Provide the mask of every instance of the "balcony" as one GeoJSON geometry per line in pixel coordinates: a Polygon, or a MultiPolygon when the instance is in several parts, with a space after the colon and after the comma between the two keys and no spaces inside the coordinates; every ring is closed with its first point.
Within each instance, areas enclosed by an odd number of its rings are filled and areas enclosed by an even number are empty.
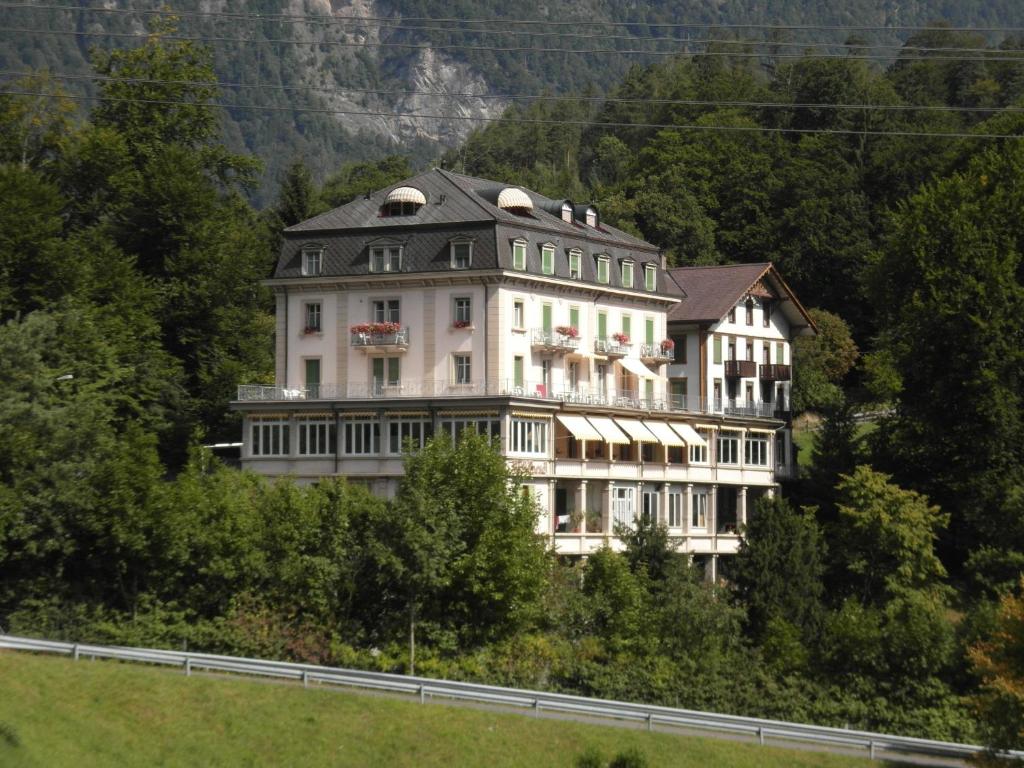
{"type": "Polygon", "coordinates": [[[595,353],[605,355],[610,358],[626,357],[631,351],[632,345],[627,342],[620,342],[613,339],[596,339],[594,347],[595,353]]]}
{"type": "Polygon", "coordinates": [[[361,349],[367,352],[405,352],[409,346],[409,327],[401,328],[394,324],[382,323],[353,326],[350,332],[351,346],[361,349]]]}
{"type": "Polygon", "coordinates": [[[760,364],[760,379],[763,381],[790,381],[791,377],[790,365],[778,364],[760,364]]]}
{"type": "Polygon", "coordinates": [[[644,362],[663,363],[671,362],[674,358],[673,350],[665,347],[660,344],[642,344],[640,350],[640,357],[644,362]]]}
{"type": "Polygon", "coordinates": [[[580,341],[578,337],[572,336],[552,330],[540,329],[533,329],[531,336],[531,345],[546,352],[561,353],[576,352],[579,348],[580,341]]]}
{"type": "Polygon", "coordinates": [[[744,360],[725,360],[725,378],[753,378],[757,376],[757,365],[754,361],[744,360]]]}

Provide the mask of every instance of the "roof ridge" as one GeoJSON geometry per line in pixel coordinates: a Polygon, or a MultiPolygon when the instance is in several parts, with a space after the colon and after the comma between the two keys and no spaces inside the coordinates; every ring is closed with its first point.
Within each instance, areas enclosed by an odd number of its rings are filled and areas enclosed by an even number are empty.
{"type": "Polygon", "coordinates": [[[757,262],[714,265],[696,265],[671,267],[666,271],[673,272],[675,271],[690,270],[724,269],[733,268],[761,267],[772,266],[773,262],[757,262]]]}

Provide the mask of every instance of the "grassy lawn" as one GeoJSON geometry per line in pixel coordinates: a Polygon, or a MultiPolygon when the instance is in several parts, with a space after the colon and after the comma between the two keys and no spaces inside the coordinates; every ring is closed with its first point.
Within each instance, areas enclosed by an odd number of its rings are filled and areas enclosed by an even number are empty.
{"type": "MultiPolygon", "coordinates": [[[[806,428],[793,428],[793,442],[799,448],[798,459],[798,467],[807,468],[812,465],[812,450],[815,430],[806,428]]],[[[856,433],[857,438],[863,439],[877,428],[877,424],[870,422],[857,424],[856,433]]]]}
{"type": "Polygon", "coordinates": [[[606,760],[633,746],[644,752],[650,766],[748,766],[754,768],[867,765],[867,760],[717,740],[687,737],[436,704],[421,705],[413,701],[229,677],[185,676],[179,671],[104,661],[93,662],[0,651],[0,766],[24,766],[265,766],[482,766],[570,766],[585,749],[597,748],[606,760]]]}

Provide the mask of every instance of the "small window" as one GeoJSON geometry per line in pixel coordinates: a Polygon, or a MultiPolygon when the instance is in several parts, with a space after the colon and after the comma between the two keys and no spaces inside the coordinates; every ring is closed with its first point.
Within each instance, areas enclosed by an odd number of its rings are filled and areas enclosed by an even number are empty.
{"type": "Polygon", "coordinates": [[[621,275],[622,287],[627,288],[632,288],[633,286],[634,263],[630,261],[623,261],[621,265],[621,275]]]}
{"type": "Polygon", "coordinates": [[[657,275],[656,266],[652,264],[647,264],[644,269],[645,285],[645,289],[649,291],[656,291],[657,275]]]}
{"type": "Polygon", "coordinates": [[[748,433],[744,442],[744,463],[749,465],[760,466],[767,466],[768,462],[768,441],[767,436],[761,433],[748,433]]]}
{"type": "Polygon", "coordinates": [[[564,202],[561,209],[561,218],[564,222],[569,223],[573,223],[573,209],[572,205],[568,202],[564,202]]]}
{"type": "Polygon", "coordinates": [[[609,257],[606,255],[597,256],[597,281],[606,285],[609,281],[609,257]]]}
{"type": "Polygon", "coordinates": [[[451,242],[451,268],[456,269],[467,269],[471,267],[472,249],[472,243],[468,241],[451,242]]]}
{"type": "Polygon", "coordinates": [[[523,300],[515,300],[513,304],[513,327],[517,329],[525,328],[525,306],[523,300]]]}
{"type": "Polygon", "coordinates": [[[401,246],[390,246],[386,247],[376,247],[371,249],[370,254],[370,272],[397,272],[401,270],[402,256],[402,250],[401,246]]]}
{"type": "Polygon", "coordinates": [[[739,464],[739,458],[738,451],[739,447],[740,433],[733,431],[721,431],[718,436],[717,445],[718,450],[717,455],[718,463],[723,464],[739,464]]]}
{"type": "Polygon", "coordinates": [[[728,315],[728,323],[735,323],[736,319],[736,307],[734,306],[730,308],[728,315]]]}
{"type": "Polygon", "coordinates": [[[697,529],[703,529],[707,527],[707,509],[708,495],[706,491],[702,490],[694,490],[692,494],[691,509],[691,527],[697,529]]]}
{"type": "Polygon", "coordinates": [[[453,325],[458,328],[463,328],[471,325],[471,297],[456,297],[453,301],[453,325]]]}
{"type": "Polygon", "coordinates": [[[320,247],[309,247],[302,250],[302,274],[305,276],[316,276],[322,274],[324,249],[320,247]]]}
{"type": "Polygon", "coordinates": [[[526,241],[521,240],[517,240],[512,243],[513,259],[513,268],[517,270],[526,270],[526,241]]]}
{"type": "Polygon", "coordinates": [[[550,275],[554,273],[554,257],[555,249],[554,245],[546,244],[541,248],[541,269],[543,274],[550,275]]]}
{"type": "Polygon", "coordinates": [[[763,300],[762,309],[762,315],[763,327],[768,328],[771,324],[771,319],[773,307],[771,300],[763,300]]]}
{"type": "Polygon", "coordinates": [[[706,444],[693,444],[689,446],[689,459],[690,463],[708,463],[708,450],[707,445],[710,438],[710,432],[707,430],[697,430],[698,434],[703,438],[706,444]]]}
{"type": "Polygon", "coordinates": [[[388,300],[376,300],[372,302],[372,321],[376,323],[392,322],[396,323],[400,322],[400,301],[396,299],[388,300]]]}
{"type": "Polygon", "coordinates": [[[587,226],[595,228],[598,226],[597,210],[592,207],[588,207],[586,214],[586,222],[587,226]]]}
{"type": "Polygon", "coordinates": [[[456,384],[465,385],[471,383],[471,356],[467,354],[455,354],[453,357],[454,379],[456,384]]]}
{"type": "Polygon", "coordinates": [[[754,324],[753,317],[753,311],[754,303],[752,299],[748,298],[745,305],[746,325],[751,326],[754,324]]]}
{"type": "Polygon", "coordinates": [[[674,362],[678,364],[685,364],[687,361],[687,334],[679,334],[671,337],[674,344],[673,350],[674,354],[674,362]]]}
{"type": "Polygon", "coordinates": [[[713,362],[716,364],[722,364],[722,337],[719,335],[715,335],[713,339],[713,362]]]}
{"type": "Polygon", "coordinates": [[[308,334],[316,333],[320,333],[322,330],[321,320],[322,316],[322,306],[320,302],[307,302],[304,307],[305,323],[304,332],[308,334]]]}
{"type": "Polygon", "coordinates": [[[783,342],[776,342],[776,364],[785,364],[785,346],[783,342]]]}
{"type": "Polygon", "coordinates": [[[582,276],[581,261],[582,263],[582,252],[577,249],[569,250],[568,258],[569,268],[569,275],[571,279],[579,280],[582,276]]]}

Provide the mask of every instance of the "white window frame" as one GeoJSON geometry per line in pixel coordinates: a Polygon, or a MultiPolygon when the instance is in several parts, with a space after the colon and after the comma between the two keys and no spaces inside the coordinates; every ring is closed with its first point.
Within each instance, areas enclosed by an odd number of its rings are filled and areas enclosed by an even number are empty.
{"type": "Polygon", "coordinates": [[[684,494],[678,491],[669,492],[668,501],[668,519],[667,524],[669,528],[678,528],[682,527],[683,518],[684,494]]]}
{"type": "Polygon", "coordinates": [[[326,416],[324,417],[302,417],[297,422],[298,454],[304,456],[333,456],[335,451],[335,421],[333,417],[326,416]]]}
{"type": "Polygon", "coordinates": [[[720,464],[738,465],[740,463],[739,450],[739,442],[741,438],[741,433],[734,430],[719,430],[717,437],[717,462],[720,464]]]}
{"type": "Polygon", "coordinates": [[[250,456],[289,456],[291,451],[290,440],[290,419],[281,417],[252,417],[250,421],[250,456]]]}
{"type": "Polygon", "coordinates": [[[744,465],[768,467],[768,442],[767,435],[760,433],[748,433],[745,435],[744,446],[744,465]]]}
{"type": "Polygon", "coordinates": [[[544,457],[548,455],[550,424],[549,420],[513,417],[510,424],[509,450],[510,454],[544,457]]]}
{"type": "Polygon", "coordinates": [[[567,202],[563,202],[561,210],[561,218],[563,222],[569,223],[573,223],[573,207],[567,202]]]}
{"type": "Polygon", "coordinates": [[[655,265],[651,264],[647,264],[644,268],[645,289],[649,291],[655,291],[657,286],[657,269],[655,265]]]}
{"type": "Polygon", "coordinates": [[[513,302],[513,329],[525,329],[525,301],[521,299],[515,299],[513,302]]]}
{"type": "Polygon", "coordinates": [[[689,451],[689,463],[694,464],[705,464],[709,463],[708,452],[708,445],[711,439],[709,430],[697,430],[698,434],[706,441],[704,445],[695,444],[688,447],[689,451]]]}
{"type": "Polygon", "coordinates": [[[528,244],[526,240],[520,239],[512,240],[512,253],[513,269],[520,271],[525,271],[527,267],[526,264],[526,251],[528,244]]]}
{"type": "Polygon", "coordinates": [[[301,273],[304,276],[318,276],[323,274],[323,262],[325,249],[321,246],[306,246],[301,249],[302,256],[301,273]]]}
{"type": "Polygon", "coordinates": [[[597,212],[594,208],[588,208],[585,215],[587,225],[593,228],[597,228],[597,212]]]}
{"type": "Polygon", "coordinates": [[[432,422],[428,419],[422,418],[389,418],[384,450],[387,455],[402,455],[407,439],[412,440],[415,450],[421,449],[428,438],[432,422]]]}
{"type": "Polygon", "coordinates": [[[467,353],[452,353],[452,380],[455,385],[467,385],[472,383],[472,356],[467,353]]]}
{"type": "Polygon", "coordinates": [[[340,453],[345,456],[376,456],[380,454],[380,420],[366,420],[348,419],[341,422],[340,453]]]}
{"type": "Polygon", "coordinates": [[[634,288],[634,283],[635,272],[634,269],[634,262],[630,260],[621,261],[620,270],[621,283],[623,288],[634,288]],[[627,279],[627,273],[628,275],[628,282],[627,279]]]}
{"type": "Polygon", "coordinates": [[[708,492],[706,489],[693,489],[691,496],[691,501],[690,520],[691,528],[697,530],[707,530],[708,492]]]}
{"type": "Polygon", "coordinates": [[[610,280],[610,256],[601,254],[596,257],[596,278],[598,283],[604,284],[608,284],[610,280]]]}
{"type": "Polygon", "coordinates": [[[570,279],[578,280],[582,279],[582,251],[579,249],[571,249],[568,253],[568,257],[569,275],[570,279]]]}
{"type": "Polygon", "coordinates": [[[370,248],[369,271],[374,273],[396,272],[401,271],[403,255],[403,246],[399,245],[378,245],[370,248]]]}
{"type": "Polygon", "coordinates": [[[390,298],[386,299],[373,299],[370,303],[371,315],[370,321],[375,323],[384,322],[401,322],[401,300],[397,298],[390,298]],[[391,319],[391,314],[393,308],[396,315],[395,319],[391,319]],[[381,313],[381,317],[378,317],[378,305],[380,305],[381,313]],[[395,303],[395,307],[391,306],[395,303]]]}
{"type": "Polygon", "coordinates": [[[612,519],[613,529],[619,525],[629,529],[634,528],[636,517],[636,487],[622,486],[617,485],[613,489],[612,512],[612,519]]]}
{"type": "Polygon", "coordinates": [[[304,315],[305,331],[312,333],[320,333],[323,331],[322,318],[322,302],[318,300],[304,302],[304,315]]]}
{"type": "Polygon", "coordinates": [[[450,267],[457,270],[468,269],[472,268],[473,241],[468,239],[457,239],[450,241],[450,267]],[[464,246],[466,249],[466,255],[465,264],[458,263],[456,255],[457,249],[464,246]]]}
{"type": "Polygon", "coordinates": [[[555,270],[555,244],[547,243],[541,246],[541,273],[545,275],[553,275],[555,270]]]}
{"type": "Polygon", "coordinates": [[[462,321],[470,325],[472,324],[472,296],[457,296],[452,298],[452,324],[462,321]]]}

